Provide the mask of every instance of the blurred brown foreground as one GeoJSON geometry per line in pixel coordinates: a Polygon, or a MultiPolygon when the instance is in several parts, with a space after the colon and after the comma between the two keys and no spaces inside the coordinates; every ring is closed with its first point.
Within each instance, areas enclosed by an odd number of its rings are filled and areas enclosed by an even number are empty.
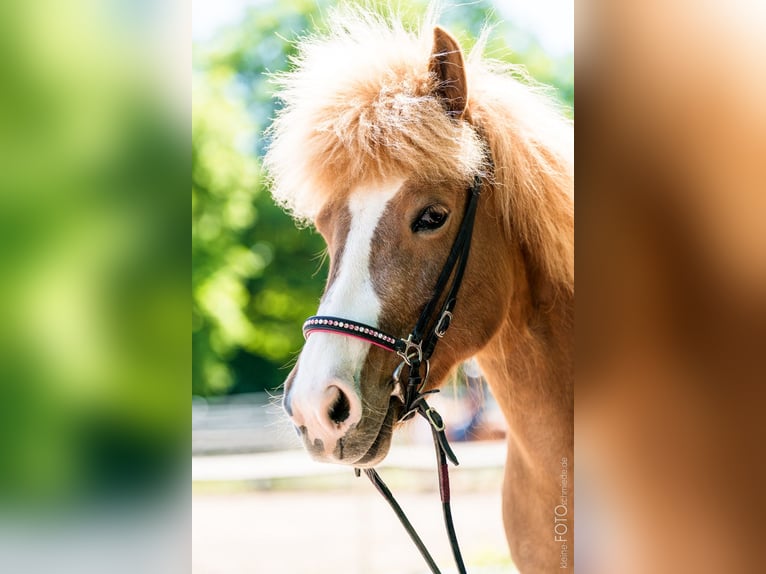
{"type": "Polygon", "coordinates": [[[599,574],[763,572],[764,497],[763,412],[766,377],[766,104],[766,2],[741,0],[731,2],[595,1],[578,4],[577,41],[577,346],[576,453],[578,571],[599,574]]]}

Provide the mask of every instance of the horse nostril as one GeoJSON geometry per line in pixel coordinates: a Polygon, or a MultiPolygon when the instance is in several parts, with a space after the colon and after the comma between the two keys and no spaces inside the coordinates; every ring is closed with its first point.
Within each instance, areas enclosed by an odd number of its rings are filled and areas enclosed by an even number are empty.
{"type": "Polygon", "coordinates": [[[337,393],[337,397],[329,409],[329,418],[336,424],[340,424],[347,420],[350,414],[350,403],[345,393],[337,387],[335,387],[337,393]]]}

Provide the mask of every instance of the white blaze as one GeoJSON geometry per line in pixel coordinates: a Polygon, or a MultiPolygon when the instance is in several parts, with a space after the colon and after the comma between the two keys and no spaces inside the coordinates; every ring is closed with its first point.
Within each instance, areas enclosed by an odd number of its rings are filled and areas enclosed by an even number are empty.
{"type": "MultiPolygon", "coordinates": [[[[377,326],[381,308],[381,303],[375,291],[370,274],[370,255],[373,236],[388,203],[397,193],[405,180],[396,178],[374,189],[360,187],[351,192],[348,205],[351,219],[336,278],[321,302],[316,315],[336,316],[377,326]]],[[[308,339],[303,349],[291,392],[293,404],[310,401],[322,392],[331,379],[342,379],[359,393],[359,376],[371,344],[352,337],[315,331],[308,339]]]]}

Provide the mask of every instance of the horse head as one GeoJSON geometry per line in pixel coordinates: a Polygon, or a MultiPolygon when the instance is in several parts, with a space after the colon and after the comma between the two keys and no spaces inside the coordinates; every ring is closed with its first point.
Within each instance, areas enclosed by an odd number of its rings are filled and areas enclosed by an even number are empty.
{"type": "MultiPolygon", "coordinates": [[[[316,315],[340,317],[404,338],[410,332],[430,299],[460,228],[469,198],[469,188],[476,175],[490,176],[482,141],[468,120],[468,89],[462,53],[456,41],[441,28],[435,28],[433,46],[418,75],[422,93],[379,93],[372,106],[393,106],[405,97],[417,99],[420,131],[444,131],[434,140],[449,140],[450,148],[430,151],[452,156],[441,160],[451,166],[440,173],[428,168],[407,170],[393,169],[387,174],[360,178],[344,192],[324,202],[311,221],[327,243],[331,271],[316,315]]],[[[364,467],[373,466],[387,454],[394,426],[402,414],[402,390],[393,374],[404,359],[361,338],[346,337],[334,332],[312,332],[285,384],[284,407],[299,431],[307,449],[316,459],[364,467]]],[[[468,358],[497,331],[505,314],[506,297],[494,289],[509,273],[510,259],[501,246],[502,227],[485,202],[480,203],[470,262],[464,276],[463,296],[454,310],[454,325],[431,359],[425,389],[437,387],[460,362],[468,358]]],[[[388,122],[375,128],[380,132],[395,131],[397,118],[383,113],[377,119],[388,122]]],[[[389,149],[380,149],[381,161],[387,161],[389,149]]]]}

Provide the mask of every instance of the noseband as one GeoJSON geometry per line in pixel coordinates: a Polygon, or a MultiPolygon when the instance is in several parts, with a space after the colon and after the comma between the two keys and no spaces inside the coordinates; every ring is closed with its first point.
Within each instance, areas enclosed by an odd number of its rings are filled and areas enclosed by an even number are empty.
{"type": "MultiPolygon", "coordinates": [[[[329,316],[312,316],[304,322],[303,333],[306,338],[313,332],[327,332],[361,339],[400,356],[402,361],[393,372],[392,381],[395,391],[403,403],[403,411],[399,421],[404,421],[419,413],[428,421],[432,432],[437,458],[440,491],[445,525],[459,574],[465,574],[465,568],[455,533],[451,512],[449,482],[447,461],[458,464],[457,458],[448,443],[442,418],[426,401],[426,396],[439,390],[424,391],[429,373],[429,361],[437,343],[445,334],[451,323],[457,295],[461,285],[470,250],[473,229],[482,182],[481,176],[476,175],[472,184],[468,189],[467,205],[457,234],[447,259],[437,280],[432,297],[424,307],[415,326],[406,339],[393,336],[370,325],[342,318],[329,316]],[[400,379],[405,366],[408,370],[407,384],[403,389],[400,379]],[[425,376],[419,374],[425,364],[425,376]]],[[[434,574],[440,573],[433,559],[395,499],[380,477],[375,469],[363,469],[366,475],[391,506],[434,574]]],[[[357,468],[354,472],[359,476],[361,470],[357,468]]]]}

